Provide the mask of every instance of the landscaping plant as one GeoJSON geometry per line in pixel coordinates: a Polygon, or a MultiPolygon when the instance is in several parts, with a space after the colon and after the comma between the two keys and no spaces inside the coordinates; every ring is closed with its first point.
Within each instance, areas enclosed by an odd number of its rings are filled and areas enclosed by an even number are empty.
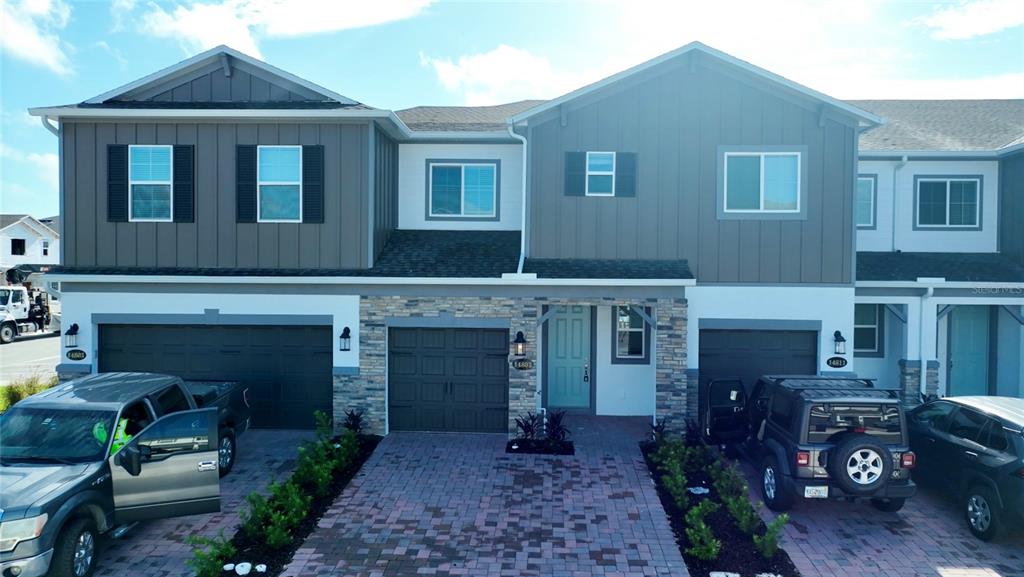
{"type": "Polygon", "coordinates": [[[692,546],[686,552],[699,559],[710,561],[718,558],[721,548],[721,541],[716,539],[711,529],[705,521],[705,517],[718,509],[719,505],[709,499],[704,499],[697,505],[688,510],[685,516],[686,524],[686,535],[692,546]]]}
{"type": "Polygon", "coordinates": [[[566,411],[562,410],[549,411],[545,431],[546,439],[556,441],[564,441],[569,437],[571,433],[564,423],[566,411]]]}
{"type": "Polygon", "coordinates": [[[515,422],[518,433],[516,439],[529,440],[536,440],[540,435],[543,428],[543,416],[539,413],[534,413],[530,412],[516,418],[515,422]]]}
{"type": "Polygon", "coordinates": [[[227,560],[231,559],[238,553],[232,542],[224,538],[222,531],[217,537],[208,537],[196,535],[187,536],[186,542],[194,548],[194,555],[192,559],[186,561],[187,565],[194,571],[197,577],[217,577],[223,574],[223,566],[227,560]]]}
{"type": "Polygon", "coordinates": [[[708,467],[708,471],[713,480],[713,485],[720,499],[742,532],[748,535],[753,535],[760,525],[761,520],[754,507],[749,500],[749,487],[735,466],[727,464],[719,459],[708,467]]]}
{"type": "Polygon", "coordinates": [[[783,513],[767,524],[765,535],[754,535],[753,539],[755,547],[766,559],[770,559],[774,557],[779,548],[779,540],[782,530],[789,519],[787,514],[783,513]]]}
{"type": "Polygon", "coordinates": [[[356,435],[360,435],[363,434],[365,426],[364,412],[361,410],[345,410],[345,420],[342,426],[347,430],[352,432],[356,435]]]}
{"type": "Polygon", "coordinates": [[[55,375],[48,378],[43,378],[37,375],[20,380],[15,381],[5,386],[0,386],[0,413],[4,412],[10,407],[23,399],[43,391],[57,385],[59,381],[55,375]]]}

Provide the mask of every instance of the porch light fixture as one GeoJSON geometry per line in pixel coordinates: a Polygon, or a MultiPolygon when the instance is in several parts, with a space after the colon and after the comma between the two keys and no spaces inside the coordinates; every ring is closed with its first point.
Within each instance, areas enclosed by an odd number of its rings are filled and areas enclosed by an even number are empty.
{"type": "Polygon", "coordinates": [[[838,355],[842,355],[846,354],[845,344],[846,340],[838,329],[834,333],[834,353],[838,355]]]}
{"type": "Polygon", "coordinates": [[[73,323],[64,333],[65,346],[68,348],[72,348],[77,347],[77,337],[79,330],[79,326],[77,323],[73,323]]]}
{"type": "Polygon", "coordinates": [[[339,337],[339,350],[344,352],[345,351],[351,351],[351,333],[350,328],[346,326],[343,329],[339,337]]]}
{"type": "Polygon", "coordinates": [[[525,355],[525,349],[526,340],[523,331],[518,331],[515,338],[513,342],[514,347],[515,355],[521,357],[525,355]]]}

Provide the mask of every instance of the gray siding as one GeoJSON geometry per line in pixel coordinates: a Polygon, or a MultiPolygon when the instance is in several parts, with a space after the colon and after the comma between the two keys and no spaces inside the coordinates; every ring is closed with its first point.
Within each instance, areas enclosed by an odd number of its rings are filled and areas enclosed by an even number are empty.
{"type": "Polygon", "coordinates": [[[366,124],[314,123],[178,123],[66,122],[62,124],[64,196],[64,231],[62,256],[65,266],[330,269],[367,267],[369,238],[365,223],[369,200],[368,128],[366,124]],[[321,224],[236,223],[235,146],[241,144],[322,144],[325,152],[324,197],[325,222],[321,224]],[[112,223],[106,219],[106,156],[107,144],[191,144],[196,146],[195,223],[112,223]]]}
{"type": "Polygon", "coordinates": [[[1018,153],[1000,161],[999,190],[1000,205],[999,240],[999,251],[1018,263],[1024,265],[1024,229],[1021,225],[1024,220],[1024,153],[1018,153]]]}
{"type": "Polygon", "coordinates": [[[820,105],[714,61],[702,60],[691,67],[685,58],[656,67],[567,104],[563,115],[556,110],[530,122],[530,256],[540,258],[687,259],[700,283],[853,283],[854,252],[853,197],[856,168],[856,122],[832,110],[822,117],[820,105]],[[806,220],[719,220],[717,213],[718,145],[761,145],[807,146],[808,203],[806,220]],[[639,154],[636,198],[570,197],[563,193],[564,152],[587,150],[625,151],[639,154]]]}
{"type": "Polygon", "coordinates": [[[231,69],[231,75],[226,75],[221,64],[209,65],[189,75],[174,78],[153,86],[141,87],[115,100],[123,102],[187,102],[192,103],[215,102],[295,102],[326,101],[327,97],[300,86],[282,80],[278,81],[267,75],[255,74],[243,69],[236,63],[231,69]]]}
{"type": "Polygon", "coordinates": [[[374,211],[373,236],[374,258],[378,255],[386,243],[391,232],[397,228],[398,214],[398,144],[381,131],[374,129],[374,211]]]}

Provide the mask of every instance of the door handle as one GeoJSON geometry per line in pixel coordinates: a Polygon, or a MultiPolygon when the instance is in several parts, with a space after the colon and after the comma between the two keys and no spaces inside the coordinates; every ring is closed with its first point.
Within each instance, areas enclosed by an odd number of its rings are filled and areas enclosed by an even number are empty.
{"type": "Polygon", "coordinates": [[[217,471],[217,462],[212,460],[207,461],[202,461],[198,462],[197,467],[199,472],[213,471],[217,471]]]}
{"type": "Polygon", "coordinates": [[[971,451],[965,451],[965,455],[970,458],[972,459],[976,459],[979,457],[978,453],[971,451]]]}
{"type": "Polygon", "coordinates": [[[584,367],[584,372],[583,381],[584,383],[588,383],[590,379],[589,372],[589,364],[585,364],[584,367]]]}

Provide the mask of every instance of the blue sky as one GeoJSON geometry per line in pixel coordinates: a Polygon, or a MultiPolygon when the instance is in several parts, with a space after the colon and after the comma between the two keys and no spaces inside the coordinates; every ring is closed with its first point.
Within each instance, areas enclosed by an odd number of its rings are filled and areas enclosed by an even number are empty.
{"type": "Polygon", "coordinates": [[[79,102],[150,73],[217,44],[227,44],[354,99],[382,108],[398,109],[423,104],[490,104],[526,98],[551,98],[696,39],[838,98],[1024,98],[1024,8],[1019,0],[959,0],[947,2],[822,0],[558,2],[432,2],[428,0],[252,0],[148,1],[0,0],[0,212],[48,216],[57,212],[57,140],[25,112],[28,107],[79,102]]]}

